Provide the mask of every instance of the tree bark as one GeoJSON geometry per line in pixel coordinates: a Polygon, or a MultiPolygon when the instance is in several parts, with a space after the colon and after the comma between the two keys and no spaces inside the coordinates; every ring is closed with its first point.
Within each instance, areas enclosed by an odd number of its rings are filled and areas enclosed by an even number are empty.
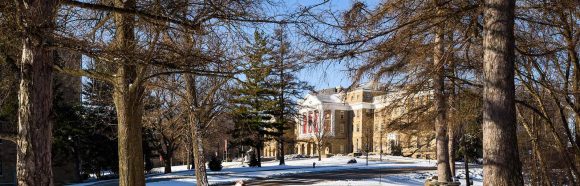
{"type": "MultiPolygon", "coordinates": [[[[450,175],[453,179],[456,175],[456,170],[455,157],[456,147],[458,146],[458,142],[456,139],[460,130],[460,124],[458,116],[458,101],[457,96],[458,98],[458,92],[456,88],[456,83],[455,79],[457,75],[456,70],[456,65],[455,60],[452,58],[448,60],[449,62],[449,71],[453,77],[450,81],[448,98],[449,96],[449,104],[447,108],[448,110],[448,117],[450,121],[448,121],[448,147],[449,165],[450,175]]],[[[450,36],[450,40],[452,40],[452,36],[450,36]]]]}
{"type": "Polygon", "coordinates": [[[164,164],[164,173],[167,174],[172,172],[172,167],[171,156],[167,155],[165,156],[163,156],[164,164]]]}
{"type": "Polygon", "coordinates": [[[322,149],[322,145],[318,145],[317,147],[318,155],[318,161],[321,161],[322,154],[322,150],[320,149],[322,149]]]}
{"type": "Polygon", "coordinates": [[[198,122],[194,122],[196,123],[194,127],[195,127],[193,131],[194,141],[193,146],[194,144],[194,164],[197,183],[197,185],[204,186],[210,185],[209,184],[207,178],[205,163],[205,159],[204,154],[203,145],[198,122]]]}
{"type": "MultiPolygon", "coordinates": [[[[470,181],[469,172],[469,158],[467,154],[467,153],[464,152],[464,159],[465,177],[466,185],[469,186],[471,185],[470,181]]],[[[465,144],[464,142],[464,149],[467,149],[465,144]]]]}
{"type": "Polygon", "coordinates": [[[191,155],[191,151],[189,146],[190,146],[188,143],[187,148],[188,148],[187,151],[187,158],[186,162],[187,166],[187,170],[190,170],[191,168],[191,162],[192,160],[191,155]]]}
{"type": "MultiPolygon", "coordinates": [[[[436,116],[435,120],[436,138],[437,160],[437,168],[438,182],[443,183],[450,181],[448,146],[447,125],[446,111],[447,107],[444,82],[445,73],[444,62],[444,39],[443,24],[435,27],[434,49],[433,66],[434,64],[433,73],[433,87],[435,100],[435,107],[436,116]]],[[[442,8],[439,1],[435,0],[438,14],[441,14],[442,8]]]]}
{"type": "Polygon", "coordinates": [[[449,165],[450,177],[455,177],[456,173],[456,166],[454,158],[455,156],[455,151],[456,143],[455,136],[456,134],[455,130],[456,130],[452,124],[448,129],[448,139],[449,137],[448,144],[448,153],[449,165]]]}
{"type": "MultiPolygon", "coordinates": [[[[143,106],[142,102],[143,90],[129,90],[123,87],[124,83],[119,83],[122,84],[115,87],[114,96],[114,101],[116,106],[118,121],[118,143],[119,165],[119,185],[124,186],[145,186],[143,151],[142,146],[142,116],[143,106]]],[[[119,74],[124,74],[121,69],[119,74]]],[[[126,78],[120,78],[123,82],[126,78]]]]}
{"type": "Polygon", "coordinates": [[[285,160],[284,158],[285,154],[284,141],[284,137],[282,136],[279,141],[279,149],[280,149],[278,154],[279,160],[279,165],[285,165],[285,160]]]}
{"type": "MultiPolygon", "coordinates": [[[[261,153],[263,146],[264,145],[260,145],[256,148],[257,152],[257,157],[258,163],[258,167],[261,167],[262,160],[261,157],[261,153]]],[[[261,141],[260,143],[262,143],[261,141]]]]}
{"type": "MultiPolygon", "coordinates": [[[[121,59],[118,64],[114,82],[113,100],[115,104],[118,118],[118,143],[119,165],[119,186],[145,186],[143,151],[142,142],[142,125],[143,103],[142,99],[144,94],[144,89],[139,80],[138,67],[129,57],[121,59]]],[[[133,15],[116,13],[114,15],[116,28],[115,33],[114,47],[120,51],[131,51],[135,49],[135,44],[134,25],[135,19],[133,15]]],[[[135,0],[115,0],[113,4],[117,7],[132,9],[136,6],[135,0]]]]}
{"type": "Polygon", "coordinates": [[[21,14],[20,16],[24,34],[22,50],[21,73],[19,100],[17,144],[17,183],[22,186],[53,185],[51,154],[52,146],[52,131],[53,125],[51,115],[53,95],[52,82],[53,77],[52,68],[55,56],[55,51],[50,50],[47,45],[51,42],[49,38],[53,31],[55,26],[54,19],[58,2],[57,0],[53,0],[37,1],[27,0],[25,1],[19,1],[18,8],[21,14]]]}
{"type": "Polygon", "coordinates": [[[515,0],[485,0],[484,5],[484,58],[483,127],[483,136],[484,178],[484,185],[512,185],[514,186],[523,185],[523,180],[521,170],[521,163],[519,158],[518,149],[516,127],[515,98],[514,73],[514,52],[515,48],[514,33],[514,17],[515,0]]]}
{"type": "Polygon", "coordinates": [[[196,93],[197,95],[195,77],[190,74],[185,76],[186,86],[186,96],[189,101],[189,116],[188,114],[191,130],[192,135],[193,155],[195,172],[197,183],[197,185],[204,186],[209,185],[206,172],[203,144],[201,133],[201,124],[195,110],[197,107],[196,102],[196,93]]]}

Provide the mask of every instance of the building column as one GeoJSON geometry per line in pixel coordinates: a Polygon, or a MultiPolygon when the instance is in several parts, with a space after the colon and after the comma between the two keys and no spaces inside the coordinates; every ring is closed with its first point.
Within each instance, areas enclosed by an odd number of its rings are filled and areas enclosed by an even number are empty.
{"type": "Polygon", "coordinates": [[[335,133],[335,109],[333,109],[331,111],[330,120],[330,124],[331,126],[330,125],[331,134],[334,135],[335,133]]]}
{"type": "Polygon", "coordinates": [[[307,133],[312,134],[313,129],[312,126],[314,125],[311,125],[315,122],[313,120],[314,115],[312,111],[308,111],[307,126],[308,124],[307,129],[307,133]]]}

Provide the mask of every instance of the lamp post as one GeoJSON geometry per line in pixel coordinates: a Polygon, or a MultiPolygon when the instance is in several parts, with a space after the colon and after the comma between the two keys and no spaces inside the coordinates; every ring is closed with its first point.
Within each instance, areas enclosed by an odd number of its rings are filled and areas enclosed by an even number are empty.
{"type": "Polygon", "coordinates": [[[369,150],[370,152],[369,145],[369,134],[367,134],[366,141],[366,166],[368,166],[369,156],[369,150]]]}
{"type": "Polygon", "coordinates": [[[379,132],[379,141],[380,145],[379,143],[380,148],[379,153],[380,158],[380,162],[382,162],[382,158],[383,148],[382,143],[383,145],[382,140],[383,136],[382,131],[383,133],[382,125],[379,132]]]}
{"type": "Polygon", "coordinates": [[[368,150],[368,141],[367,139],[366,150],[366,166],[368,166],[369,153],[368,150]]]}

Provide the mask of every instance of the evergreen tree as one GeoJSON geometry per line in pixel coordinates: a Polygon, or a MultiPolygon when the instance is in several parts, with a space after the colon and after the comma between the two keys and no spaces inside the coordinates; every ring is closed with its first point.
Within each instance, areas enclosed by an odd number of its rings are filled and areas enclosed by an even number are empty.
{"type": "Polygon", "coordinates": [[[232,91],[233,97],[231,104],[233,105],[232,114],[235,122],[235,126],[231,136],[235,139],[231,143],[251,146],[256,149],[258,164],[259,168],[261,165],[261,151],[265,141],[271,138],[276,132],[273,127],[272,116],[273,111],[277,104],[276,91],[272,89],[272,62],[269,54],[272,49],[268,46],[268,42],[263,33],[256,31],[254,34],[254,41],[251,46],[245,49],[246,56],[246,69],[249,69],[244,73],[245,81],[232,91]]]}
{"type": "Polygon", "coordinates": [[[84,82],[82,91],[83,99],[82,107],[80,110],[80,114],[83,120],[79,125],[71,126],[77,128],[75,132],[68,135],[70,140],[75,143],[75,147],[80,155],[82,170],[85,174],[95,174],[99,179],[103,178],[101,172],[106,170],[110,170],[114,173],[118,173],[118,152],[116,134],[116,125],[117,121],[116,112],[111,97],[112,87],[104,82],[93,79],[89,79],[84,82]]]}
{"type": "Polygon", "coordinates": [[[208,165],[209,169],[213,171],[221,171],[223,167],[222,165],[222,161],[215,156],[212,156],[212,157],[208,165]]]}
{"type": "Polygon", "coordinates": [[[304,67],[299,63],[299,59],[290,48],[291,44],[286,34],[283,25],[274,31],[273,44],[271,54],[274,60],[273,69],[272,73],[274,74],[275,78],[272,85],[273,90],[275,91],[277,104],[273,110],[273,114],[275,118],[275,122],[272,123],[274,130],[273,136],[277,143],[277,157],[281,165],[285,164],[284,160],[285,150],[284,145],[292,140],[284,138],[284,131],[291,129],[298,114],[298,104],[296,101],[301,97],[304,90],[312,90],[312,87],[308,85],[306,81],[301,81],[294,75],[304,67]]]}

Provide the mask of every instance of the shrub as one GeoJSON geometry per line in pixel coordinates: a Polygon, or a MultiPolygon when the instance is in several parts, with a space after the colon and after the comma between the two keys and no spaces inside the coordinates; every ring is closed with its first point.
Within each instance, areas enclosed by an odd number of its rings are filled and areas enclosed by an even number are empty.
{"type": "Polygon", "coordinates": [[[401,156],[403,155],[402,151],[402,147],[401,146],[394,143],[394,141],[390,141],[391,153],[391,155],[396,156],[401,156]]]}
{"type": "Polygon", "coordinates": [[[356,159],[354,158],[350,160],[346,163],[348,164],[352,164],[357,163],[356,159]]]}
{"type": "Polygon", "coordinates": [[[208,165],[210,170],[215,171],[221,171],[223,167],[222,165],[222,161],[217,158],[216,156],[212,156],[212,157],[208,165]]]}
{"type": "Polygon", "coordinates": [[[259,162],[255,154],[252,154],[250,157],[250,161],[248,165],[251,167],[258,167],[260,163],[259,162]]]}

